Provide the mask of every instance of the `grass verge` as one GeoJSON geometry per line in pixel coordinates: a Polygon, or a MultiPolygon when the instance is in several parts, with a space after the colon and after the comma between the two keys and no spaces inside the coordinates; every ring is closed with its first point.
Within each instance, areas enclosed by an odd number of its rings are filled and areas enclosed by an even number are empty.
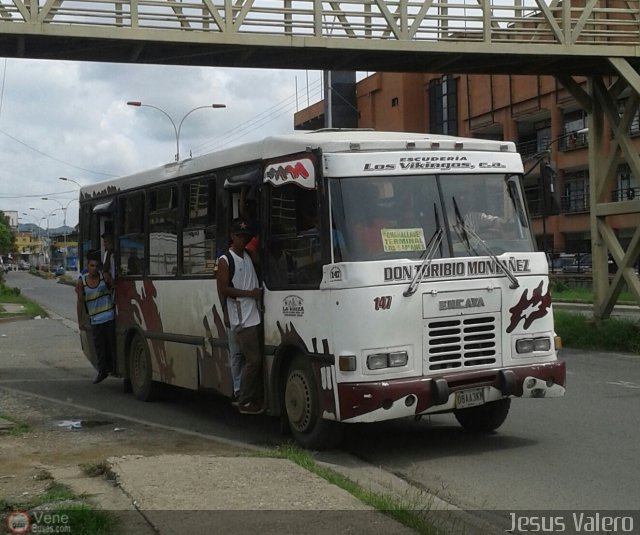
{"type": "MultiPolygon", "coordinates": [[[[118,520],[110,511],[97,510],[91,505],[85,502],[84,496],[77,495],[67,486],[55,481],[50,473],[46,470],[40,470],[33,478],[42,481],[50,481],[44,492],[30,496],[25,496],[12,500],[0,500],[0,522],[9,527],[12,512],[28,513],[31,525],[30,532],[39,533],[71,533],[75,535],[110,535],[117,532],[118,520]]],[[[9,434],[24,434],[33,430],[30,426],[0,412],[0,417],[17,424],[5,432],[9,434]]]]}
{"type": "Polygon", "coordinates": [[[17,304],[23,307],[19,313],[6,312],[0,305],[0,318],[25,316],[32,317],[40,316],[44,318],[48,316],[45,310],[37,304],[30,301],[21,295],[19,288],[9,288],[4,284],[0,284],[0,303],[17,304]]]}
{"type": "Polygon", "coordinates": [[[560,336],[564,347],[609,351],[630,352],[640,354],[640,323],[631,320],[619,319],[608,319],[597,322],[591,318],[585,315],[556,310],[554,316],[556,333],[560,336]]]}
{"type": "MultiPolygon", "coordinates": [[[[570,302],[593,303],[593,292],[591,288],[570,288],[564,284],[556,282],[552,284],[551,289],[552,300],[559,302],[570,302]]],[[[633,294],[627,291],[622,291],[618,297],[617,304],[624,305],[637,305],[637,302],[634,298],[633,294]]]]}
{"type": "Polygon", "coordinates": [[[285,446],[264,453],[264,456],[289,460],[348,492],[365,504],[379,511],[389,517],[423,535],[436,535],[442,533],[428,521],[429,510],[428,505],[420,504],[418,499],[408,497],[404,500],[394,496],[375,492],[366,489],[344,476],[332,470],[317,464],[311,454],[294,446],[285,446]]]}
{"type": "Polygon", "coordinates": [[[12,436],[16,436],[28,433],[32,430],[31,426],[25,423],[19,421],[1,412],[0,413],[0,418],[12,422],[14,425],[10,428],[4,431],[4,433],[12,436]]]}
{"type": "Polygon", "coordinates": [[[31,521],[31,530],[33,531],[36,524],[42,533],[72,533],[76,535],[109,535],[115,532],[117,521],[114,515],[107,511],[97,510],[83,501],[83,497],[76,494],[68,487],[57,482],[53,481],[43,493],[31,497],[24,501],[10,504],[2,503],[3,512],[8,515],[13,511],[19,511],[28,513],[31,521]]]}

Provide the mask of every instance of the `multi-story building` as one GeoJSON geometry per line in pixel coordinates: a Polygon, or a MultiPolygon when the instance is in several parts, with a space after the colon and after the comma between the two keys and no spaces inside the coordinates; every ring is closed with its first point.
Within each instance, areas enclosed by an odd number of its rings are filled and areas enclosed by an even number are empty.
{"type": "MultiPolygon", "coordinates": [[[[571,95],[552,76],[496,75],[456,75],[375,73],[356,84],[356,98],[359,114],[358,127],[382,130],[425,132],[515,141],[525,163],[525,181],[528,203],[539,248],[550,253],[590,251],[588,128],[586,114],[571,95]]],[[[631,199],[640,194],[639,184],[635,183],[627,165],[621,161],[615,178],[609,185],[611,200],[631,199]]],[[[640,216],[635,215],[611,216],[609,223],[625,248],[640,222],[640,216]]],[[[323,113],[324,105],[320,102],[295,114],[294,125],[300,129],[324,127],[323,113]]],[[[640,123],[637,114],[631,126],[631,134],[640,135],[640,123]]],[[[623,93],[617,98],[621,110],[627,96],[623,93]]]]}
{"type": "Polygon", "coordinates": [[[17,252],[17,256],[16,260],[23,260],[28,263],[35,265],[40,262],[40,258],[44,258],[45,246],[43,238],[34,234],[32,231],[17,231],[14,233],[15,237],[15,248],[17,252]]]}

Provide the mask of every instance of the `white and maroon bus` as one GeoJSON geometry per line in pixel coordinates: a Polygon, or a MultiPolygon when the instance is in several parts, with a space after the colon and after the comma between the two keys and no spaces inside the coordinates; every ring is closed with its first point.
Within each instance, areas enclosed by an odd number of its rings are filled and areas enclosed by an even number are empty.
{"type": "MultiPolygon", "coordinates": [[[[230,397],[232,390],[227,341],[216,284],[216,258],[229,247],[229,222],[247,211],[257,227],[259,275],[264,287],[263,346],[266,413],[281,417],[301,445],[319,450],[337,443],[343,424],[452,412],[463,427],[477,431],[495,430],[506,418],[512,397],[555,397],[564,395],[565,365],[558,358],[545,253],[536,252],[523,196],[522,163],[512,143],[414,133],[326,130],[275,137],[82,188],[80,196],[81,257],[98,246],[104,230],[114,233],[116,246],[117,372],[140,400],[152,400],[164,383],[195,390],[212,389],[230,397]]],[[[93,360],[91,345],[82,339],[87,357],[93,360]]]]}

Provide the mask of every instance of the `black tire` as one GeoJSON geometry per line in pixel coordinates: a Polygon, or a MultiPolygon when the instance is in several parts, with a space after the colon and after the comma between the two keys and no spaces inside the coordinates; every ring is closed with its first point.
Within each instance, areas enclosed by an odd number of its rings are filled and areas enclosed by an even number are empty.
{"type": "Polygon", "coordinates": [[[465,430],[480,433],[486,433],[491,432],[497,429],[503,424],[507,417],[511,402],[510,398],[500,399],[480,406],[457,410],[454,410],[454,414],[457,420],[465,430]]]}
{"type": "Polygon", "coordinates": [[[316,383],[310,364],[309,359],[301,356],[295,356],[289,368],[285,384],[284,395],[284,407],[291,432],[298,443],[306,449],[319,450],[331,449],[337,446],[342,438],[342,427],[338,422],[327,420],[321,417],[316,383]]]}
{"type": "Polygon", "coordinates": [[[129,350],[129,357],[128,361],[129,369],[129,380],[131,384],[131,388],[134,396],[141,401],[152,401],[156,400],[160,397],[161,389],[161,384],[152,381],[152,370],[151,361],[147,346],[145,342],[140,335],[135,335],[132,340],[129,350]]]}

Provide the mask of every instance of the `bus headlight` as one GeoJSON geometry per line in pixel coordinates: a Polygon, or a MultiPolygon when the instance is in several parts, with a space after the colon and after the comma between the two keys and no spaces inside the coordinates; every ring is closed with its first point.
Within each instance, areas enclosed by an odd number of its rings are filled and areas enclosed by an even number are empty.
{"type": "Polygon", "coordinates": [[[408,353],[405,351],[398,351],[396,352],[372,354],[367,356],[367,368],[370,370],[376,370],[393,367],[402,367],[407,365],[408,361],[408,353]]]}
{"type": "Polygon", "coordinates": [[[367,356],[367,365],[368,369],[373,370],[381,369],[388,367],[388,353],[381,353],[379,354],[372,354],[367,356]]]}
{"type": "Polygon", "coordinates": [[[549,338],[545,337],[541,338],[535,338],[534,341],[534,351],[547,352],[551,349],[551,342],[549,338]]]}
{"type": "Polygon", "coordinates": [[[405,351],[401,351],[399,352],[394,352],[389,354],[389,367],[401,367],[407,365],[408,361],[408,353],[405,351]]]}
{"type": "Polygon", "coordinates": [[[522,354],[536,352],[549,352],[551,348],[551,339],[548,337],[538,337],[532,338],[520,339],[516,341],[515,347],[518,354],[522,354]]]}
{"type": "Polygon", "coordinates": [[[534,343],[533,339],[521,339],[516,341],[516,351],[520,354],[525,353],[529,353],[533,352],[534,348],[534,343]]]}

